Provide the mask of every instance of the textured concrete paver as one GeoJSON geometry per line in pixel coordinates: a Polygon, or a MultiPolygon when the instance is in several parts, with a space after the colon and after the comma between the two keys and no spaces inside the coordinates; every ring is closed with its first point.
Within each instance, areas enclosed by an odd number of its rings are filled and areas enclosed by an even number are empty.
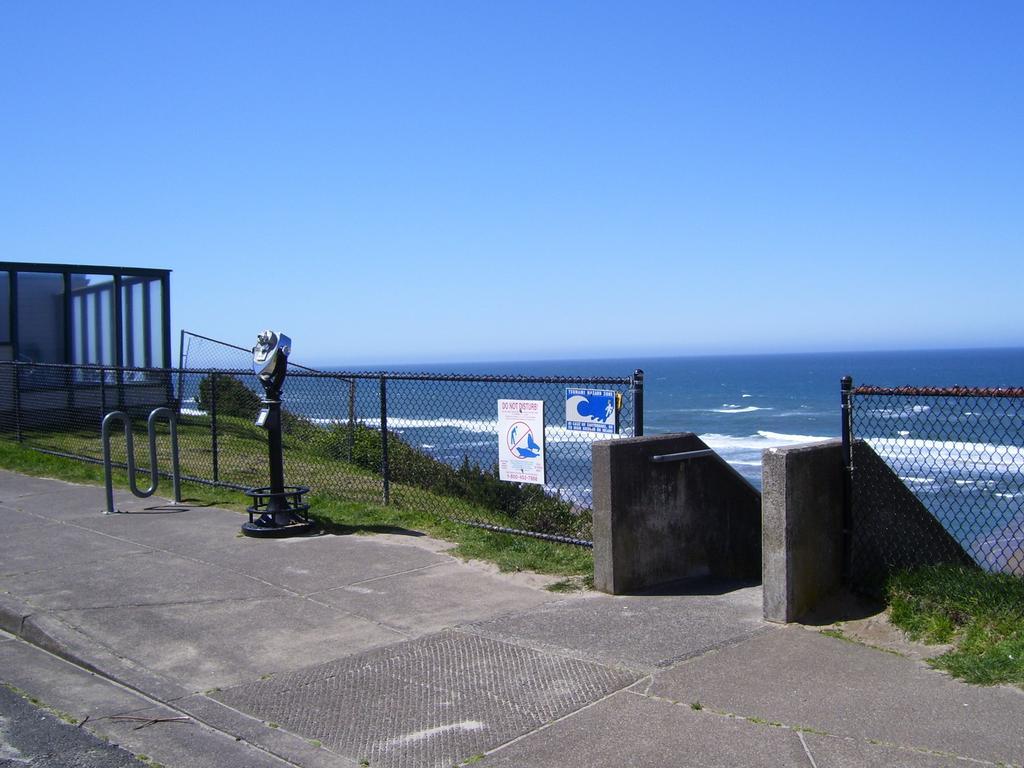
{"type": "MultiPolygon", "coordinates": [[[[760,618],[761,596],[758,588],[742,588],[722,594],[699,593],[653,596],[569,598],[549,603],[536,610],[477,623],[470,629],[492,637],[509,639],[533,645],[561,648],[612,664],[626,664],[639,669],[655,669],[694,654],[748,637],[768,627],[760,618]]],[[[699,588],[700,580],[691,584],[699,588]]]]}
{"type": "Polygon", "coordinates": [[[835,735],[874,740],[995,761],[1019,763],[1024,752],[1024,691],[1013,688],[981,688],[961,683],[918,662],[793,626],[767,633],[655,675],[650,692],[680,701],[699,701],[713,709],[822,731],[835,735]]]}
{"type": "Polygon", "coordinates": [[[274,677],[213,694],[214,698],[256,716],[322,742],[340,753],[386,768],[450,766],[552,721],[635,681],[636,675],[590,663],[543,653],[473,635],[449,631],[392,647],[274,677]]]}

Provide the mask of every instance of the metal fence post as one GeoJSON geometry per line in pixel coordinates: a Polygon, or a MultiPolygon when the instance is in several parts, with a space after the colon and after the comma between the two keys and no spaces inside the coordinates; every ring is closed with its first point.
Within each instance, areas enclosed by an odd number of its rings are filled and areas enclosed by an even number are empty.
{"type": "Polygon", "coordinates": [[[382,374],[380,378],[380,413],[381,447],[382,453],[381,462],[383,505],[388,505],[390,501],[390,474],[388,448],[387,409],[387,396],[386,375],[382,374]]]}
{"type": "Polygon", "coordinates": [[[630,390],[632,400],[633,416],[634,423],[633,436],[636,437],[643,436],[644,432],[644,371],[641,369],[636,369],[631,377],[630,390]]]}
{"type": "Polygon", "coordinates": [[[218,435],[217,408],[217,372],[212,372],[209,377],[210,383],[210,406],[211,428],[212,468],[213,482],[219,482],[218,435]]]}
{"type": "Polygon", "coordinates": [[[853,384],[852,377],[848,375],[841,378],[841,419],[843,473],[842,545],[842,567],[843,581],[848,584],[851,570],[852,529],[852,512],[853,466],[852,426],[853,404],[853,384]]]}
{"type": "Polygon", "coordinates": [[[17,440],[19,443],[23,442],[22,420],[21,416],[20,369],[20,364],[16,362],[13,366],[14,374],[14,393],[14,403],[16,431],[17,440]]]}
{"type": "MultiPolygon", "coordinates": [[[[185,354],[184,356],[185,332],[183,328],[180,332],[179,349],[179,357],[177,373],[177,404],[179,412],[183,399],[184,392],[183,385],[183,375],[185,354]]],[[[169,380],[168,389],[172,390],[173,388],[169,380]]]]}
{"type": "Polygon", "coordinates": [[[349,409],[348,427],[349,431],[348,438],[348,462],[353,462],[355,438],[355,411],[356,389],[356,383],[353,378],[349,383],[348,405],[349,409]]]}
{"type": "Polygon", "coordinates": [[[100,368],[100,399],[101,421],[105,416],[107,411],[106,388],[106,368],[102,365],[100,368]]]}

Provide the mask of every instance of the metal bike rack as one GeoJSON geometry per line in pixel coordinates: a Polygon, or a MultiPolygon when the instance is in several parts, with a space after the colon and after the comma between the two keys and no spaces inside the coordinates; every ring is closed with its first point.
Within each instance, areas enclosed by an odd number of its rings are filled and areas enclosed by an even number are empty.
{"type": "Polygon", "coordinates": [[[162,417],[167,418],[170,426],[172,467],[172,478],[175,504],[181,503],[179,455],[177,432],[177,414],[168,407],[159,407],[150,412],[148,419],[148,430],[151,482],[147,489],[139,490],[136,481],[136,469],[131,418],[124,411],[114,411],[107,414],[102,421],[103,462],[105,471],[106,507],[103,514],[113,514],[120,511],[114,508],[110,438],[113,422],[118,421],[122,423],[126,441],[127,467],[131,491],[137,498],[147,498],[153,495],[157,489],[159,481],[159,474],[157,469],[156,420],[162,417]]]}

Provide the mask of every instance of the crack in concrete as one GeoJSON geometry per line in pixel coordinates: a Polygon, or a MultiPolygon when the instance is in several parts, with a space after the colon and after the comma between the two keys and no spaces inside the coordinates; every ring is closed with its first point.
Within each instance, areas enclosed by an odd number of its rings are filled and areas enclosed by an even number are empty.
{"type": "Polygon", "coordinates": [[[635,682],[613,691],[575,710],[516,737],[485,752],[484,755],[490,755],[509,747],[529,737],[534,734],[542,732],[553,726],[576,716],[594,707],[620,693],[629,689],[635,682]]]}
{"type": "Polygon", "coordinates": [[[803,733],[798,731],[797,736],[810,763],[813,768],[818,768],[817,764],[805,740],[803,733]]]}
{"type": "Polygon", "coordinates": [[[405,575],[416,573],[446,565],[456,562],[452,557],[447,561],[440,562],[405,570],[361,580],[338,586],[307,593],[303,596],[307,598],[335,591],[344,590],[349,588],[405,575]]]}

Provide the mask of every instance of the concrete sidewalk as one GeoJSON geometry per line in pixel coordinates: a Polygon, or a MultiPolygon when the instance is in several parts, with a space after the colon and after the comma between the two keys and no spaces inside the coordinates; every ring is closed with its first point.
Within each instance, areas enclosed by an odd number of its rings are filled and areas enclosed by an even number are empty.
{"type": "Polygon", "coordinates": [[[540,576],[498,574],[492,567],[452,559],[445,543],[416,535],[322,536],[276,541],[240,537],[241,515],[227,511],[118,496],[123,515],[102,516],[102,489],[0,472],[0,523],[5,536],[0,574],[0,645],[0,678],[133,751],[168,766],[449,766],[469,760],[492,766],[950,766],[972,761],[1020,765],[1024,759],[1024,691],[1007,687],[983,689],[957,682],[912,659],[827,637],[804,628],[771,626],[760,621],[761,597],[757,587],[692,583],[667,594],[626,597],[551,594],[540,576]],[[126,713],[143,720],[110,720],[126,713]]]}

